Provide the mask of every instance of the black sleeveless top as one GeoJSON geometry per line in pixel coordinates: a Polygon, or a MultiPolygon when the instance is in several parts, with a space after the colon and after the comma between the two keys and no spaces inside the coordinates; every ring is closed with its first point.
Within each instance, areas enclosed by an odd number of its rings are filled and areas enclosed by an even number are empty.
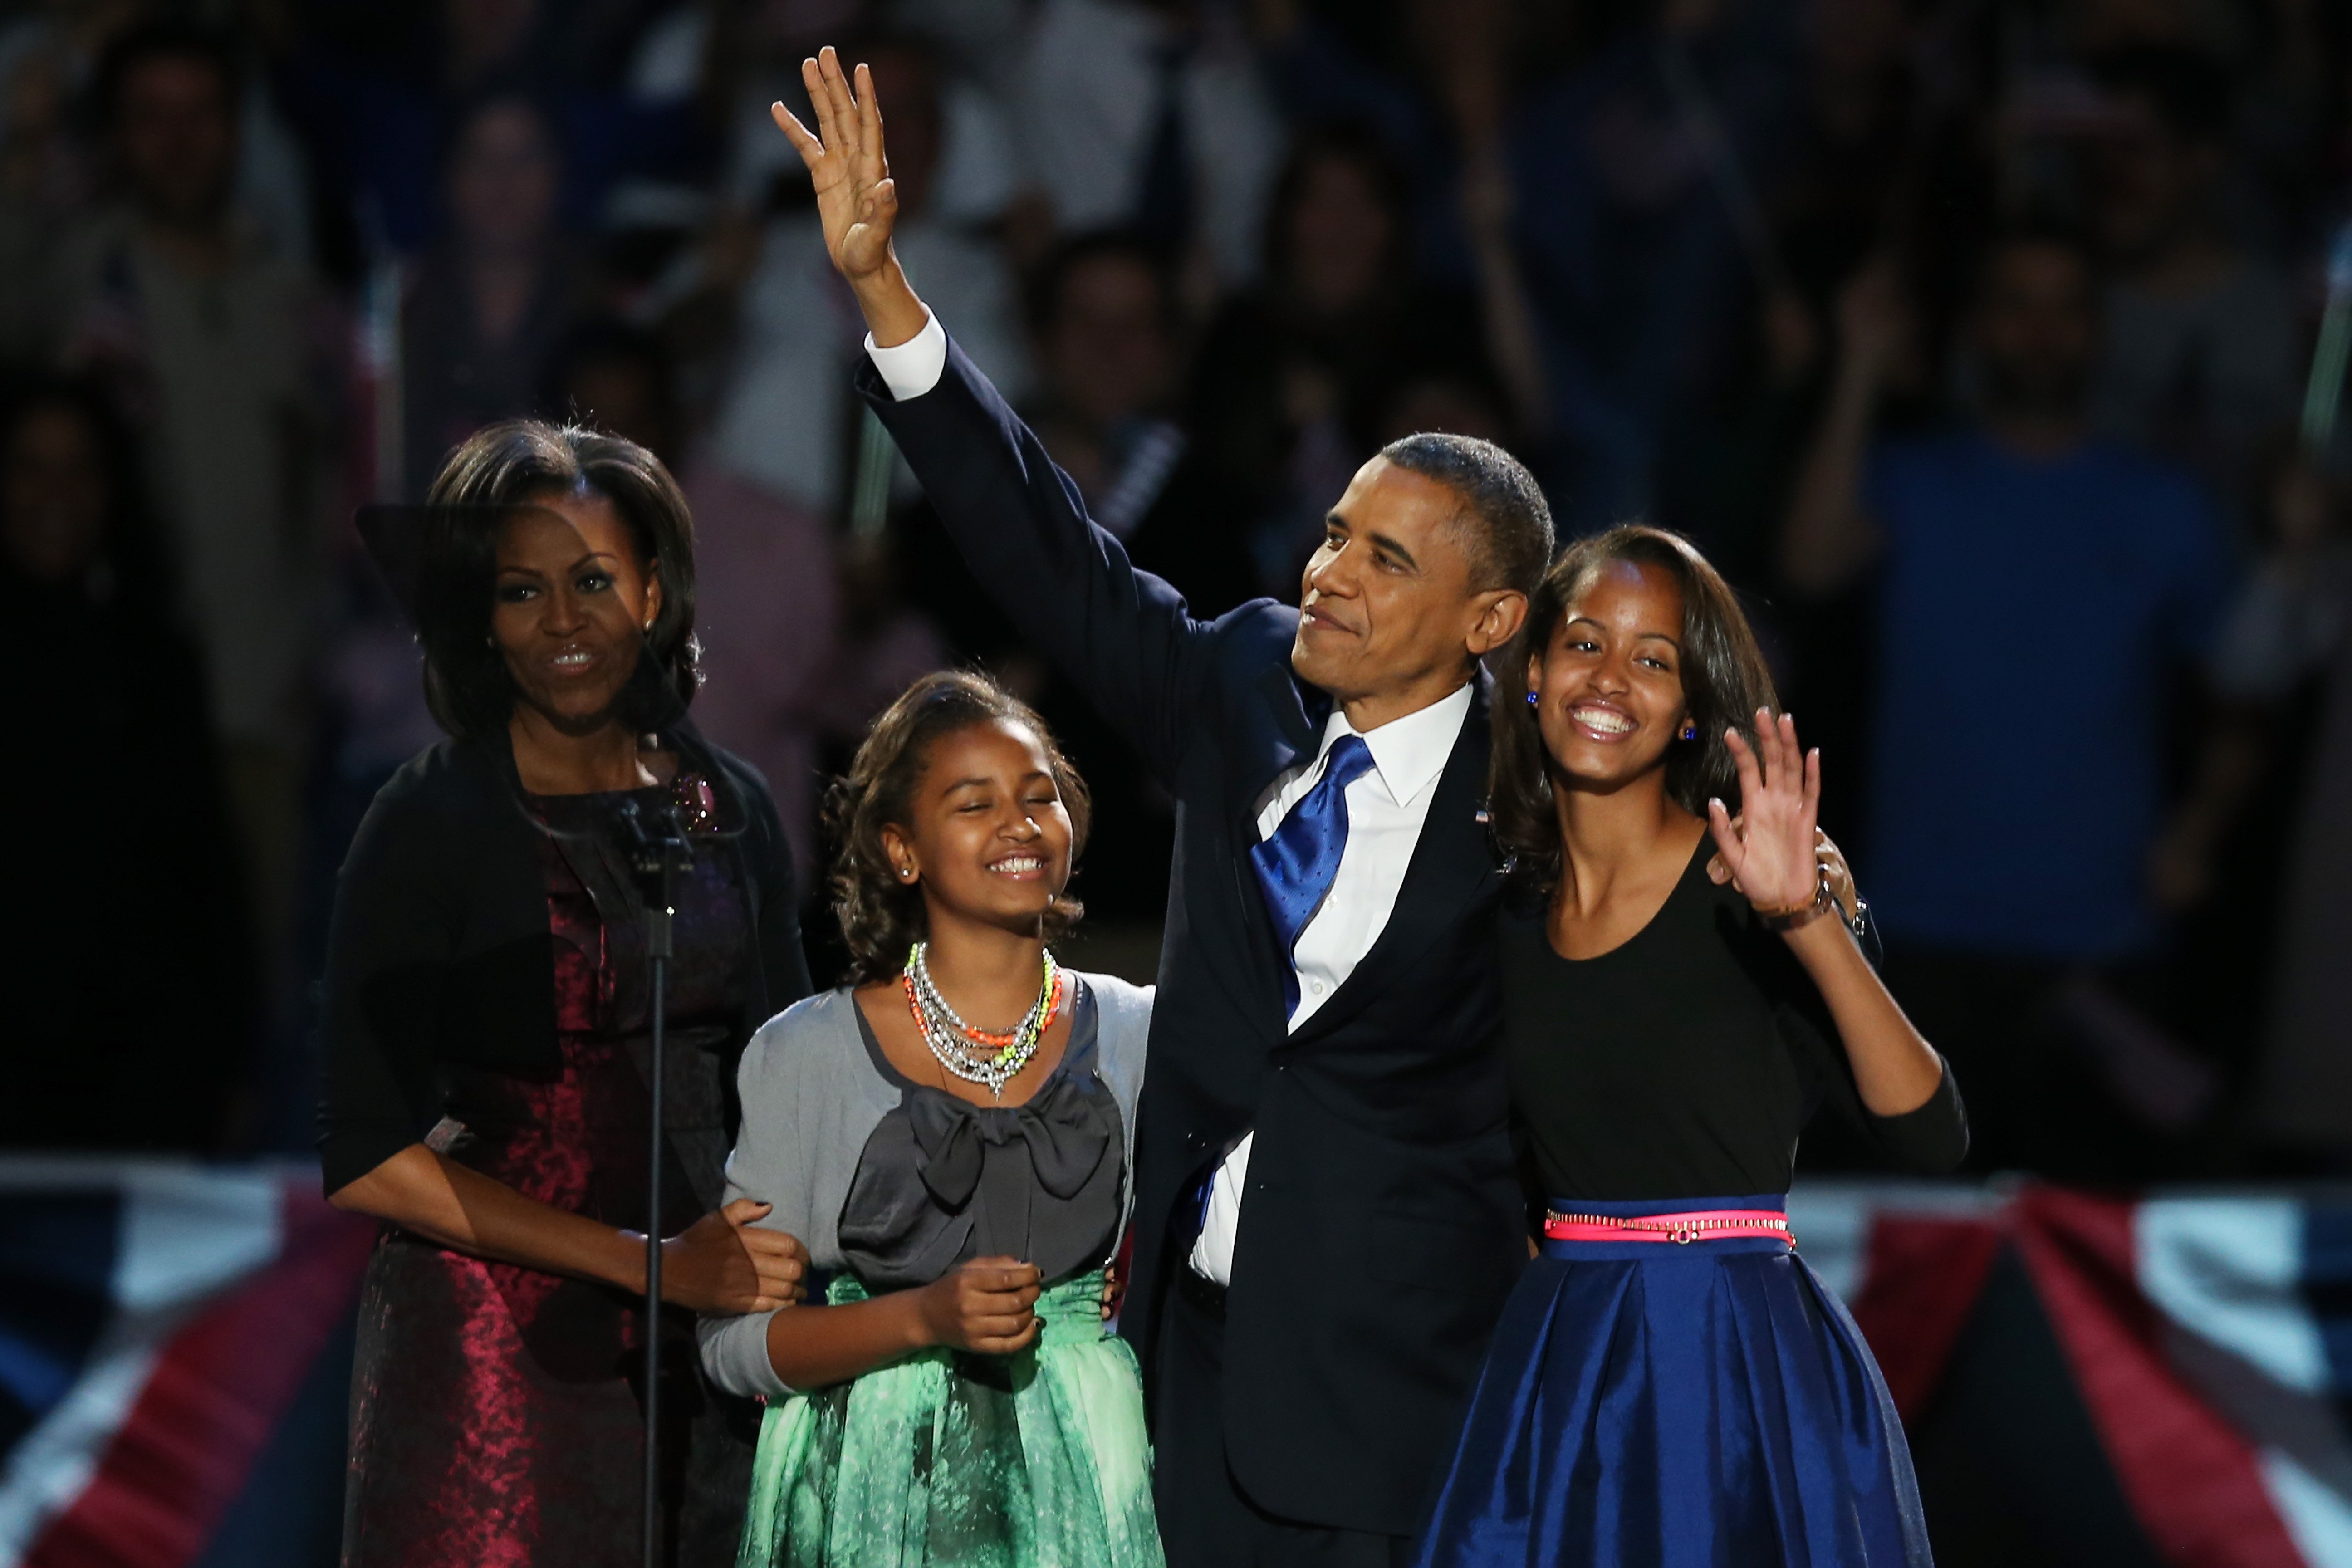
{"type": "Polygon", "coordinates": [[[1507,1058],[1515,1112],[1547,1196],[1611,1201],[1766,1194],[1788,1191],[1800,1132],[1824,1100],[1842,1105],[1898,1165],[1927,1173],[1951,1170],[1966,1152],[1966,1116],[1949,1071],[1927,1104],[1898,1117],[1875,1117],[1861,1105],[1843,1047],[1817,989],[1780,935],[1763,927],[1744,896],[1706,878],[1711,842],[1704,837],[1679,881],[1654,920],[1621,946],[1590,960],[1565,960],[1549,945],[1544,908],[1506,910],[1499,923],[1507,1058]]]}

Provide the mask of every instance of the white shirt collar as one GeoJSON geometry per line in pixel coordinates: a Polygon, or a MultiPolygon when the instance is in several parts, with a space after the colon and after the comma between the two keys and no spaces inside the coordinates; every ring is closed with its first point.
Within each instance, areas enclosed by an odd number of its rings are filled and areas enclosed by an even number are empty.
{"type": "Polygon", "coordinates": [[[1444,769],[1473,702],[1473,689],[1467,683],[1439,701],[1365,731],[1357,731],[1348,721],[1343,709],[1335,705],[1327,723],[1318,762],[1342,736],[1360,733],[1383,784],[1397,805],[1408,805],[1436,780],[1444,769]]]}

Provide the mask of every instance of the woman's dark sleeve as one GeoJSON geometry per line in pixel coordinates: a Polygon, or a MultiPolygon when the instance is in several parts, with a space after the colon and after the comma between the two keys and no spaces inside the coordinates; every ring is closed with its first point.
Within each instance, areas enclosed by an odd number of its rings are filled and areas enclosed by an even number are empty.
{"type": "Polygon", "coordinates": [[[1856,1101],[1863,1121],[1880,1147],[1906,1169],[1924,1174],[1946,1174],[1957,1169],[1967,1154],[1969,1138],[1965,1108],[1948,1063],[1937,1053],[1941,1073],[1937,1089],[1924,1104],[1911,1111],[1893,1117],[1878,1117],[1856,1101]]]}
{"type": "Polygon", "coordinates": [[[743,763],[735,770],[739,780],[746,784],[753,826],[751,872],[759,887],[759,926],[756,938],[770,1017],[811,994],[812,981],[803,943],[791,851],[770,791],[756,771],[743,763]]]}
{"type": "Polygon", "coordinates": [[[1828,1010],[1810,979],[1790,956],[1787,967],[1793,974],[1786,994],[1775,1003],[1779,1028],[1801,1059],[1810,1063],[1818,1094],[1837,1105],[1892,1163],[1912,1174],[1945,1174],[1958,1168],[1969,1148],[1969,1131],[1965,1109],[1948,1063],[1937,1055],[1942,1076],[1928,1100],[1906,1113],[1880,1117],[1863,1103],[1842,1038],[1828,1010]]]}
{"type": "Polygon", "coordinates": [[[404,774],[380,793],[359,829],[338,879],[321,1001],[320,1047],[322,1082],[318,1139],[325,1191],[334,1193],[422,1138],[434,1119],[433,1042],[454,943],[453,915],[438,869],[453,851],[446,835],[433,832],[431,816],[404,793],[404,774]]]}

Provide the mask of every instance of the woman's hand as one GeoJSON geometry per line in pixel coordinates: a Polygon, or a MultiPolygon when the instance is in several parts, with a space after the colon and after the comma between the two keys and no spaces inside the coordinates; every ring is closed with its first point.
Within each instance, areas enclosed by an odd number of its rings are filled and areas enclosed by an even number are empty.
{"type": "Polygon", "coordinates": [[[831,46],[803,64],[803,77],[818,121],[819,133],[814,134],[781,102],[772,103],[771,115],[800,154],[811,175],[828,254],[838,270],[854,285],[879,275],[892,260],[891,237],[898,205],[895,184],[888,173],[880,112],[869,68],[858,64],[854,89],[831,46]]]}
{"type": "Polygon", "coordinates": [[[802,1241],[785,1232],[758,1227],[751,1223],[770,1212],[771,1205],[742,1197],[698,1220],[685,1231],[663,1243],[663,1300],[708,1315],[736,1315],[771,1310],[797,1303],[803,1294],[808,1258],[802,1241]]]}
{"type": "MultiPolygon", "coordinates": [[[[1831,897],[1837,905],[1843,916],[1850,921],[1859,906],[1853,874],[1842,850],[1826,832],[1817,828],[1814,837],[1815,856],[1822,876],[1826,879],[1831,897]]],[[[1711,857],[1705,869],[1711,882],[1719,887],[1731,881],[1731,873],[1720,852],[1711,857]]],[[[1744,817],[1733,816],[1730,826],[1736,837],[1744,830],[1744,817]]]]}
{"type": "Polygon", "coordinates": [[[1717,849],[1733,882],[1759,910],[1776,913],[1801,910],[1814,903],[1822,874],[1815,847],[1821,773],[1818,750],[1809,754],[1801,752],[1792,718],[1783,714],[1776,722],[1768,710],[1759,709],[1756,716],[1757,742],[1753,747],[1734,729],[1726,732],[1741,784],[1741,822],[1735,826],[1722,800],[1709,801],[1709,824],[1717,849]]]}
{"type": "Polygon", "coordinates": [[[1036,1338],[1042,1323],[1031,1310],[1042,1289],[1038,1268],[1007,1257],[975,1259],[961,1265],[919,1291],[919,1311],[929,1343],[982,1353],[1010,1354],[1027,1348],[1036,1338]]]}

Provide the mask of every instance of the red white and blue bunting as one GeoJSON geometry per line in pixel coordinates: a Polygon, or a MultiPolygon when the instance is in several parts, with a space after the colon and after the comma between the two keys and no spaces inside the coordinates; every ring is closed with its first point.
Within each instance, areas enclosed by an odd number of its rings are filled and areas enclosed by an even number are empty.
{"type": "MultiPolygon", "coordinates": [[[[2021,1269],[2133,1526],[2158,1558],[2179,1568],[2352,1568],[2352,1194],[2258,1190],[2114,1197],[2036,1186],[1808,1183],[1789,1204],[1801,1253],[1854,1310],[1908,1421],[1932,1423],[1997,1268],[2021,1269]]],[[[0,1568],[191,1568],[204,1554],[322,1352],[347,1325],[374,1226],[326,1206],[309,1167],[210,1168],[144,1161],[0,1161],[0,1568]]]]}
{"type": "Polygon", "coordinates": [[[325,1205],[312,1167],[208,1168],[157,1161],[22,1159],[0,1162],[0,1568],[187,1568],[204,1551],[320,1351],[349,1319],[375,1226],[325,1205]]]}
{"type": "Polygon", "coordinates": [[[1997,1261],[2007,1254],[2022,1265],[2114,1477],[2148,1546],[2176,1568],[2352,1568],[2352,1451],[2342,1405],[2352,1393],[2352,1196],[2251,1191],[2155,1195],[2135,1200],[2028,1184],[1995,1191],[1932,1185],[1815,1184],[1793,1195],[1789,1207],[1801,1251],[1849,1303],[1874,1348],[1907,1423],[1931,1412],[1951,1359],[1997,1261]]]}

